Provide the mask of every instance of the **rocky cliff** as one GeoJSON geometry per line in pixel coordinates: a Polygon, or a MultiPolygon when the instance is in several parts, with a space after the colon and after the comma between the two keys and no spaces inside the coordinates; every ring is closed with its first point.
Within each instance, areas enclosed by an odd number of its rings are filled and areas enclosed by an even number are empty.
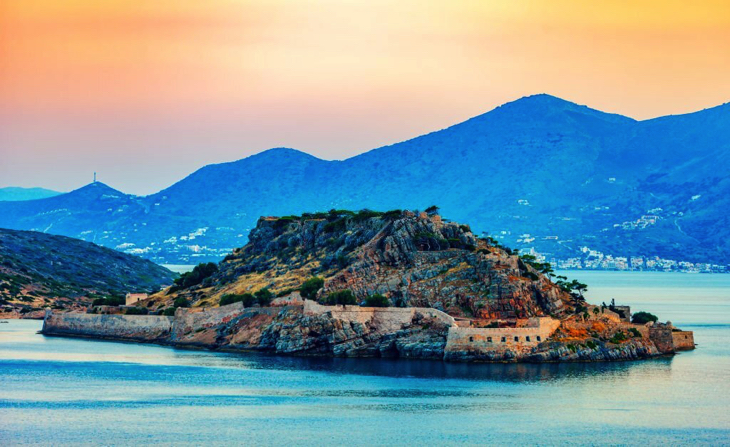
{"type": "Polygon", "coordinates": [[[143,340],[148,332],[156,335],[147,341],[182,346],[238,351],[255,350],[282,354],[435,359],[450,361],[529,361],[533,362],[630,360],[650,357],[694,347],[692,334],[679,331],[669,324],[631,324],[628,306],[592,306],[580,296],[585,286],[562,278],[554,282],[547,276],[551,269],[526,255],[522,257],[488,237],[476,237],[467,225],[444,221],[432,208],[429,213],[363,211],[356,213],[341,210],[298,216],[261,218],[250,236],[250,242],[227,257],[218,265],[204,264],[177,280],[175,285],[140,303],[151,311],[173,316],[168,330],[160,332],[160,317],[99,315],[82,318],[48,315],[43,332],[52,335],[91,336],[129,340],[143,340]],[[108,331],[105,318],[121,328],[108,331]]]}
{"type": "Polygon", "coordinates": [[[435,308],[457,317],[480,319],[505,319],[552,315],[559,316],[571,311],[580,298],[566,292],[530,264],[492,240],[475,236],[467,225],[444,221],[439,215],[406,211],[382,213],[363,211],[356,213],[334,210],[328,213],[308,214],[280,218],[264,217],[250,233],[248,245],[236,250],[221,263],[217,272],[199,285],[169,294],[153,297],[153,303],[170,303],[172,299],[181,296],[201,306],[214,305],[223,295],[253,292],[265,287],[279,295],[300,288],[305,280],[317,275],[324,279],[324,285],[317,295],[320,299],[335,291],[351,290],[358,303],[375,294],[383,294],[392,306],[417,306],[435,308]]]}

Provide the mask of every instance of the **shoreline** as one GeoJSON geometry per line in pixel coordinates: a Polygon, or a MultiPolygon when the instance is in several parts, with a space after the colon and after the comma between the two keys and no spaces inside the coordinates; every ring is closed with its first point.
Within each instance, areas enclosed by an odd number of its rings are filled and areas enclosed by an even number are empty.
{"type": "Polygon", "coordinates": [[[162,345],[176,348],[238,353],[256,352],[277,355],[311,357],[424,359],[458,363],[523,363],[606,362],[648,359],[694,348],[693,334],[688,331],[681,331],[668,325],[647,326],[627,325],[609,312],[595,316],[596,321],[614,321],[614,332],[636,326],[635,335],[615,341],[606,338],[602,341],[581,340],[568,335],[581,328],[575,324],[592,324],[542,317],[524,320],[521,326],[487,328],[465,327],[443,312],[430,308],[371,308],[356,306],[326,306],[307,300],[301,305],[244,308],[241,302],[215,308],[178,309],[174,316],[146,316],[111,314],[47,313],[41,331],[43,335],[162,345]]]}

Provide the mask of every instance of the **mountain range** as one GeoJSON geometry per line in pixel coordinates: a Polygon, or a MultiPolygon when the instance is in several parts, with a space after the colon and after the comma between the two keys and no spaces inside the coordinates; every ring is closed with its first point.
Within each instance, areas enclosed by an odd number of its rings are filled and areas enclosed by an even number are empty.
{"type": "Polygon", "coordinates": [[[475,232],[485,231],[508,245],[534,249],[550,257],[565,258],[594,250],[617,256],[656,256],[669,259],[727,264],[730,244],[730,132],[730,103],[689,114],[641,121],[588,108],[545,94],[518,99],[455,126],[340,161],[325,161],[294,149],[276,148],[233,162],[206,166],[164,190],[146,197],[130,196],[97,182],[69,193],[39,200],[0,203],[0,227],[34,230],[72,236],[167,263],[187,263],[216,259],[245,244],[247,235],[260,216],[297,214],[307,210],[424,208],[437,204],[444,214],[460,221],[470,221],[475,232]]]}

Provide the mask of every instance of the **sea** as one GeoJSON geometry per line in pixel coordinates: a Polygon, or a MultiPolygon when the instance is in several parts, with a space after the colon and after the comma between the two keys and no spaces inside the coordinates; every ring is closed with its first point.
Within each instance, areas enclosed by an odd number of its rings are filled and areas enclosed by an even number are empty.
{"type": "Polygon", "coordinates": [[[454,444],[571,445],[730,445],[730,275],[622,272],[560,272],[588,284],[588,299],[595,303],[614,301],[632,306],[633,311],[646,310],[695,333],[696,350],[650,361],[560,364],[452,364],[437,361],[305,358],[183,350],[150,345],[39,336],[41,322],[13,320],[0,324],[0,445],[450,445],[454,444]]]}

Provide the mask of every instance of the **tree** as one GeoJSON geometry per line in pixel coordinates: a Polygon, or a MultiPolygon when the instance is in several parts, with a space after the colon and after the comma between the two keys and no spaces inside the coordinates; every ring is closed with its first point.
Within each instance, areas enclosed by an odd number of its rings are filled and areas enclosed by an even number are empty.
{"type": "Polygon", "coordinates": [[[184,273],[178,278],[174,280],[174,285],[170,288],[170,292],[188,288],[202,283],[207,278],[208,278],[218,271],[218,266],[214,263],[210,262],[208,263],[202,263],[196,266],[192,271],[184,273]]]}
{"type": "Polygon", "coordinates": [[[331,293],[324,298],[324,304],[331,305],[348,305],[357,304],[356,299],[352,291],[348,290],[343,290],[331,293]]]}
{"type": "Polygon", "coordinates": [[[648,312],[640,311],[632,314],[632,323],[637,324],[645,324],[649,322],[656,322],[658,319],[658,317],[648,312]]]}
{"type": "Polygon", "coordinates": [[[185,308],[189,307],[189,303],[187,299],[186,298],[181,296],[175,299],[173,305],[176,309],[180,307],[185,308]]]}
{"type": "Polygon", "coordinates": [[[221,297],[220,301],[220,305],[222,306],[230,304],[237,302],[242,302],[245,307],[249,307],[253,305],[257,301],[255,297],[250,293],[245,293],[243,294],[226,294],[221,297]]]}
{"type": "Polygon", "coordinates": [[[388,298],[387,298],[381,294],[376,293],[367,297],[362,305],[366,307],[389,307],[390,304],[388,298]]]}
{"type": "Polygon", "coordinates": [[[316,297],[318,291],[323,287],[324,283],[324,279],[320,277],[312,277],[304,282],[300,288],[300,293],[303,298],[308,299],[314,300],[316,297]]]}
{"type": "Polygon", "coordinates": [[[260,306],[264,307],[269,305],[274,297],[273,293],[267,288],[265,287],[255,293],[256,299],[260,306]]]}
{"type": "Polygon", "coordinates": [[[438,206],[434,205],[427,207],[425,211],[429,216],[437,215],[440,209],[438,206]]]}

